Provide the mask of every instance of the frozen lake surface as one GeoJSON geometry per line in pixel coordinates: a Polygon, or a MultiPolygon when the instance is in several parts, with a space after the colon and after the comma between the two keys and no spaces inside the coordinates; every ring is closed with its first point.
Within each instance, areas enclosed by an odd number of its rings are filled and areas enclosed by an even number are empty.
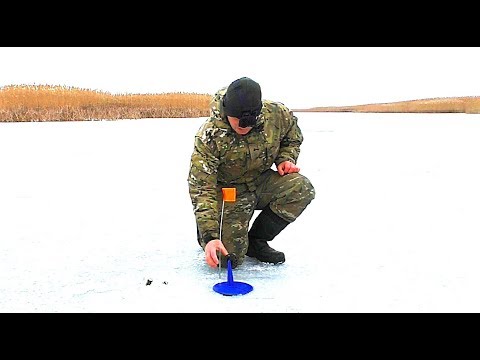
{"type": "Polygon", "coordinates": [[[83,122],[37,123],[0,123],[0,312],[183,312],[272,312],[276,313],[387,312],[480,312],[480,228],[478,224],[480,217],[480,115],[452,114],[396,114],[296,113],[305,138],[298,164],[316,188],[316,198],[297,221],[290,225],[272,242],[272,246],[286,253],[286,263],[275,266],[249,259],[233,272],[235,280],[250,283],[255,290],[243,296],[223,296],[213,291],[213,285],[226,279],[226,269],[219,273],[205,264],[203,252],[196,242],[194,219],[186,182],[194,134],[204,119],[153,119],[83,122]],[[154,281],[146,287],[147,279],[154,281]]]}

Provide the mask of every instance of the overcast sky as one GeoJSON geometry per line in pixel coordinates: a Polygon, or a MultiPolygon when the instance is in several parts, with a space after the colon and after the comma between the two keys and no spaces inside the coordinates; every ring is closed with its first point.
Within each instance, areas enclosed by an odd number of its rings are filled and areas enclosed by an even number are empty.
{"type": "Polygon", "coordinates": [[[19,84],[38,84],[70,86],[116,93],[151,93],[174,92],[214,93],[217,89],[242,76],[248,76],[258,81],[262,87],[264,98],[280,101],[292,108],[304,108],[320,106],[336,106],[398,101],[435,97],[480,96],[480,73],[477,68],[480,61],[480,48],[474,47],[260,47],[1,47],[0,52],[0,86],[19,84]]]}

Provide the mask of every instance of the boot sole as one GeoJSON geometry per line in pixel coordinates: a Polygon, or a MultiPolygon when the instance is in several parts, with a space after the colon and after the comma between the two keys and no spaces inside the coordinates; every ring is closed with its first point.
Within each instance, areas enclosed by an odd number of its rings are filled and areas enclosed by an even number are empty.
{"type": "Polygon", "coordinates": [[[247,253],[246,255],[250,257],[252,257],[256,259],[261,262],[275,264],[283,263],[285,262],[285,258],[282,259],[284,260],[272,261],[264,260],[254,255],[250,255],[247,253]]]}

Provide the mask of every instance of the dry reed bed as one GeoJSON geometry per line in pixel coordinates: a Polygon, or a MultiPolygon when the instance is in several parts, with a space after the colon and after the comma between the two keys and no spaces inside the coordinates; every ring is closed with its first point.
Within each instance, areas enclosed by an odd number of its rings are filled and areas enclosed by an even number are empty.
{"type": "Polygon", "coordinates": [[[112,94],[104,92],[71,87],[43,85],[19,85],[0,88],[0,121],[7,122],[32,121],[106,120],[152,118],[171,118],[202,117],[210,115],[208,105],[211,98],[210,94],[178,93],[146,94],[112,94]]]}
{"type": "MultiPolygon", "coordinates": [[[[69,121],[131,119],[154,118],[184,118],[205,117],[209,115],[210,94],[180,93],[145,94],[117,94],[73,87],[44,85],[11,85],[0,88],[0,122],[69,121]]],[[[291,109],[296,112],[347,112],[420,113],[463,113],[476,114],[480,113],[480,97],[457,97],[453,98],[436,98],[387,103],[334,107],[318,107],[307,109],[291,109]]]]}
{"type": "Polygon", "coordinates": [[[428,99],[415,100],[387,103],[361,105],[334,107],[319,107],[307,109],[297,109],[293,111],[301,112],[353,112],[376,113],[457,113],[476,114],[480,113],[480,97],[473,97],[434,98],[428,99]]]}

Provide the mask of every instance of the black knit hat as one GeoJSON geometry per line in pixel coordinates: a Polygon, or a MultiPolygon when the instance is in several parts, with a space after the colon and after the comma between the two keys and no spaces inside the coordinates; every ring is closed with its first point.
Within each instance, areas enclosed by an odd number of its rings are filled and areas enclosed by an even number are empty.
{"type": "Polygon", "coordinates": [[[242,77],[232,82],[228,87],[223,100],[223,106],[225,115],[235,117],[241,119],[241,121],[243,117],[244,121],[252,127],[261,111],[262,105],[262,99],[261,88],[259,84],[253,80],[247,77],[242,77]]]}

